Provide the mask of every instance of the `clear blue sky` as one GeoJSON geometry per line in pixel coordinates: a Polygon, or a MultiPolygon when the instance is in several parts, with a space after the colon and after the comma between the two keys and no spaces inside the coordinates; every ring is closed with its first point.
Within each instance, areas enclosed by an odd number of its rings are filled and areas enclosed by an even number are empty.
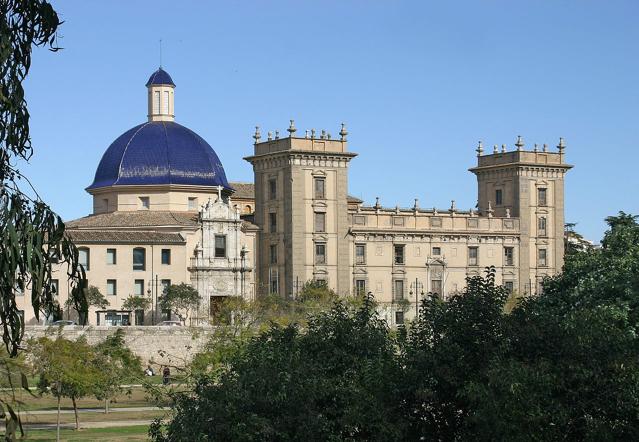
{"type": "Polygon", "coordinates": [[[163,65],[176,82],[176,120],[202,135],[216,149],[230,180],[252,181],[252,168],[241,158],[251,153],[254,125],[284,132],[291,117],[299,129],[324,128],[337,135],[340,121],[348,123],[350,149],[360,154],[351,164],[349,192],[370,202],[380,195],[383,205],[410,207],[417,196],[421,206],[446,208],[454,198],[459,208],[468,209],[476,204],[476,181],[466,169],[474,165],[476,142],[481,139],[488,148],[505,143],[511,148],[520,133],[530,148],[533,143],[556,145],[560,136],[566,137],[568,162],[575,165],[566,183],[566,221],[578,223],[578,230],[597,242],[605,229],[603,218],[620,210],[639,214],[639,179],[635,170],[639,162],[639,3],[635,1],[370,1],[252,1],[230,2],[174,1],[52,1],[63,19],[61,52],[36,51],[27,89],[35,154],[26,171],[40,193],[67,220],[91,213],[91,198],[83,189],[91,183],[102,153],[120,133],[146,120],[146,80],[159,64],[158,39],[163,38],[163,65]]]}

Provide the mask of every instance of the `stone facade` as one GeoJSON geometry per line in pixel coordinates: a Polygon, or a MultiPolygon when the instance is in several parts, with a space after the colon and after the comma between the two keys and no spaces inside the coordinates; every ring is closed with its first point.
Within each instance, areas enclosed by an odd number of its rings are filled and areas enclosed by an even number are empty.
{"type": "Polygon", "coordinates": [[[549,152],[545,145],[542,150],[524,151],[522,139],[518,138],[515,151],[507,152],[505,147],[485,155],[481,143],[477,151],[477,166],[470,169],[478,179],[478,209],[459,210],[453,201],[450,208],[442,210],[420,208],[417,200],[412,208],[382,207],[378,200],[372,207],[348,197],[348,165],[355,154],[348,151],[344,125],[337,141],[324,132],[318,139],[313,132],[302,138],[296,138],[292,122],[288,138],[262,140],[258,131],[255,136],[254,155],[245,158],[253,165],[255,176],[255,223],[262,227],[257,239],[257,275],[258,293],[276,292],[294,298],[303,282],[312,279],[324,281],[341,295],[372,291],[390,323],[397,323],[415,314],[420,299],[429,292],[436,292],[445,297],[463,289],[467,277],[482,274],[486,267],[495,266],[498,282],[522,297],[539,292],[542,279],[560,271],[563,261],[564,175],[572,166],[565,164],[563,139],[555,152],[549,152]]]}

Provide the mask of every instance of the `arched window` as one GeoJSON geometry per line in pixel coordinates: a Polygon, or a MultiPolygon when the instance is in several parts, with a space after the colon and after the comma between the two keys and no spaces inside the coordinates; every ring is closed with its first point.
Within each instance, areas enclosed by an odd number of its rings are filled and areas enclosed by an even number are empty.
{"type": "Polygon", "coordinates": [[[134,248],[133,251],[133,270],[145,270],[146,258],[146,252],[145,248],[134,248]]]}
{"type": "Polygon", "coordinates": [[[90,267],[90,253],[89,249],[85,247],[82,247],[78,249],[79,255],[78,254],[79,260],[79,264],[83,267],[85,271],[88,271],[90,267]]]}

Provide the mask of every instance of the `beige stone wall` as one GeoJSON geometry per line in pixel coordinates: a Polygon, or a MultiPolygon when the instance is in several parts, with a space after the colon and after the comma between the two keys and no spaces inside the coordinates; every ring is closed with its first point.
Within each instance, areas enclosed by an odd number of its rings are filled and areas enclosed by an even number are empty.
{"type": "Polygon", "coordinates": [[[59,330],[66,339],[75,340],[83,336],[89,344],[93,345],[103,341],[110,335],[114,334],[118,328],[124,329],[125,334],[124,338],[126,346],[141,359],[144,368],[148,363],[156,368],[161,365],[184,366],[208,341],[213,332],[212,328],[197,328],[173,326],[129,327],[118,327],[96,326],[87,327],[73,326],[66,326],[61,329],[56,327],[34,326],[26,326],[25,331],[25,342],[30,339],[48,336],[54,339],[59,330]]]}

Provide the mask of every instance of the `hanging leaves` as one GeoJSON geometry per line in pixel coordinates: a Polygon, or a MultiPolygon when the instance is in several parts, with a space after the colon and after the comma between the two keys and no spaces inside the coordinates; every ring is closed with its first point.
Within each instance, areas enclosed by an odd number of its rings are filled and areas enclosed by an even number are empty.
{"type": "Polygon", "coordinates": [[[0,322],[2,326],[2,339],[11,357],[17,355],[24,332],[23,317],[16,303],[16,293],[29,294],[32,308],[37,319],[43,314],[48,316],[60,310],[52,289],[52,266],[66,263],[68,276],[72,290],[72,298],[79,310],[87,311],[83,291],[85,275],[78,261],[77,249],[64,234],[64,222],[39,197],[28,181],[15,166],[16,161],[29,160],[33,152],[29,130],[29,114],[22,83],[28,74],[31,64],[31,51],[34,46],[46,46],[54,51],[58,50],[56,43],[56,31],[61,22],[51,5],[43,0],[0,1],[0,254],[0,322]],[[28,183],[29,193],[37,196],[31,197],[19,187],[17,183],[28,183]]]}

